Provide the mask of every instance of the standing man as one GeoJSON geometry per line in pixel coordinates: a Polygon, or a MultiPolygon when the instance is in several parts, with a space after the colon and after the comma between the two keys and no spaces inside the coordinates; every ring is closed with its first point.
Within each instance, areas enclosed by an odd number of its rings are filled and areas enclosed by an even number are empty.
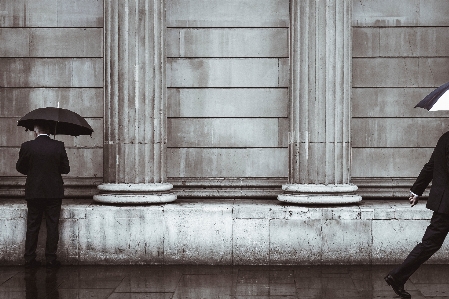
{"type": "Polygon", "coordinates": [[[418,199],[432,180],[432,185],[426,207],[433,211],[433,215],[422,239],[422,242],[415,247],[401,265],[392,270],[385,278],[386,281],[401,298],[411,298],[410,294],[404,290],[404,285],[410,276],[441,247],[449,230],[449,132],[445,132],[439,139],[429,161],[424,166],[411,189],[411,195],[409,199],[412,207],[418,203],[418,199]]]}
{"type": "Polygon", "coordinates": [[[62,174],[67,174],[70,170],[69,162],[63,142],[53,140],[49,137],[50,131],[50,124],[44,121],[40,121],[35,123],[34,130],[35,139],[22,144],[19,154],[19,158],[16,164],[16,170],[23,174],[27,175],[25,187],[25,198],[27,202],[28,213],[27,216],[27,226],[24,257],[26,268],[38,267],[42,264],[36,260],[36,251],[38,240],[38,236],[43,214],[45,213],[47,234],[45,253],[47,268],[56,268],[61,265],[56,255],[59,238],[59,230],[58,228],[63,195],[64,196],[62,174]]]}

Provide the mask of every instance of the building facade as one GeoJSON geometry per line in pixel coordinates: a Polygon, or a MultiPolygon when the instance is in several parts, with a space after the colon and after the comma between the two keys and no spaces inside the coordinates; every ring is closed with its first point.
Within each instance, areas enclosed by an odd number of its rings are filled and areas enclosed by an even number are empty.
{"type": "Polygon", "coordinates": [[[58,106],[74,110],[87,119],[95,131],[92,137],[56,137],[66,142],[73,170],[65,179],[69,197],[90,197],[98,192],[96,186],[104,182],[127,183],[153,183],[170,182],[177,196],[214,197],[275,197],[281,193],[283,184],[355,184],[362,197],[403,196],[429,155],[438,137],[448,127],[444,112],[432,113],[412,107],[434,88],[446,82],[448,77],[448,21],[445,15],[449,8],[443,0],[422,1],[410,0],[386,5],[386,1],[195,1],[87,1],[63,2],[21,0],[3,2],[0,16],[1,108],[0,122],[6,130],[0,144],[2,196],[21,196],[24,179],[14,169],[18,148],[30,135],[15,126],[17,119],[32,109],[44,106],[58,106]],[[122,142],[121,155],[116,153],[117,142],[122,142]],[[296,142],[299,148],[289,150],[289,145],[296,142]],[[137,146],[151,143],[158,146],[137,146]]]}
{"type": "Polygon", "coordinates": [[[71,173],[65,177],[66,197],[107,202],[135,203],[141,201],[167,202],[180,198],[193,198],[199,202],[207,198],[226,199],[256,198],[298,202],[308,201],[324,204],[356,203],[362,200],[404,197],[435,145],[438,138],[449,126],[446,112],[430,113],[426,110],[412,108],[430,91],[449,80],[449,2],[445,0],[406,0],[393,2],[385,0],[256,0],[96,1],[13,0],[0,3],[0,125],[4,132],[0,140],[0,197],[10,200],[22,197],[25,178],[14,170],[21,142],[31,139],[30,133],[15,125],[18,119],[32,109],[48,106],[58,106],[73,110],[86,118],[94,130],[93,136],[56,136],[65,143],[71,164],[71,173]]]}

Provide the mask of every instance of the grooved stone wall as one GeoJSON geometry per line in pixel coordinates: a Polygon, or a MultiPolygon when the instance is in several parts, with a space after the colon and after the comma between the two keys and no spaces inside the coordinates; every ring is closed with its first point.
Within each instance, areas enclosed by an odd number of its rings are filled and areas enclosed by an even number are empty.
{"type": "MultiPolygon", "coordinates": [[[[23,178],[15,169],[19,149],[22,142],[32,139],[32,134],[16,124],[17,120],[31,110],[47,106],[60,107],[72,110],[85,117],[94,130],[92,137],[88,136],[73,137],[57,136],[56,139],[64,141],[71,164],[71,173],[63,177],[68,186],[88,186],[102,181],[103,111],[103,1],[82,0],[78,1],[60,0],[15,0],[1,2],[0,7],[0,125],[2,132],[0,139],[0,176],[4,184],[14,185],[23,183],[23,178]]],[[[85,191],[72,189],[68,195],[81,196],[85,191]]],[[[5,190],[6,195],[17,195],[17,192],[9,192],[5,190]]]]}
{"type": "Polygon", "coordinates": [[[232,0],[228,1],[214,0],[178,0],[167,2],[167,56],[168,118],[168,177],[173,179],[192,178],[252,178],[273,177],[286,179],[288,172],[288,153],[287,149],[288,115],[289,58],[288,48],[289,0],[232,0]]]}
{"type": "Polygon", "coordinates": [[[449,129],[448,112],[429,112],[425,109],[413,107],[431,91],[449,80],[449,0],[411,0],[401,1],[373,0],[373,1],[353,1],[353,60],[352,137],[353,154],[352,175],[354,181],[365,182],[381,178],[392,187],[405,178],[410,178],[408,189],[428,159],[439,137],[449,129]]]}
{"type": "MultiPolygon", "coordinates": [[[[167,169],[169,180],[181,186],[190,177],[197,188],[193,195],[204,196],[204,186],[224,184],[218,180],[226,177],[225,187],[248,186],[253,196],[276,195],[288,177],[288,152],[289,10],[289,0],[167,0],[166,10],[168,133],[167,169]]],[[[449,80],[449,0],[353,0],[353,6],[352,181],[359,186],[364,196],[403,196],[430,154],[437,139],[449,126],[446,112],[430,113],[423,109],[413,109],[414,105],[434,88],[449,80]]],[[[31,134],[16,126],[16,121],[28,111],[44,106],[58,106],[71,109],[85,116],[95,131],[92,137],[56,137],[65,142],[73,170],[65,178],[67,196],[90,196],[96,192],[95,185],[103,181],[103,1],[89,0],[8,0],[0,2],[0,127],[3,133],[0,137],[0,196],[23,196],[24,177],[14,171],[20,143],[31,138],[31,134]]],[[[248,192],[236,190],[233,196],[244,196],[248,192]]]]}

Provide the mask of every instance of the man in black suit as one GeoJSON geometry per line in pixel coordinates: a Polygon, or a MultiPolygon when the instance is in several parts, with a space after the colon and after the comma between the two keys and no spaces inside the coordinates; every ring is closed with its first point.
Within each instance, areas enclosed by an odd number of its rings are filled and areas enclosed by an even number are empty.
{"type": "Polygon", "coordinates": [[[62,174],[67,174],[70,170],[69,162],[63,142],[53,140],[49,137],[50,129],[50,123],[42,121],[37,123],[34,128],[35,139],[22,144],[19,154],[19,158],[16,164],[16,170],[23,174],[27,175],[25,189],[25,198],[27,202],[28,213],[27,216],[27,228],[25,246],[25,267],[36,267],[40,266],[40,262],[36,260],[36,251],[38,240],[38,236],[43,214],[45,213],[47,233],[45,255],[48,268],[55,268],[60,266],[60,262],[56,258],[57,247],[59,239],[59,230],[58,228],[63,195],[64,196],[62,174]]]}
{"type": "Polygon", "coordinates": [[[449,132],[445,132],[439,139],[429,161],[424,166],[410,191],[411,195],[409,199],[412,207],[418,203],[418,199],[432,180],[432,185],[426,207],[434,212],[421,242],[413,249],[401,265],[392,270],[385,278],[386,282],[392,287],[396,294],[404,298],[411,298],[410,294],[404,290],[404,285],[410,276],[441,247],[449,231],[449,132]]]}

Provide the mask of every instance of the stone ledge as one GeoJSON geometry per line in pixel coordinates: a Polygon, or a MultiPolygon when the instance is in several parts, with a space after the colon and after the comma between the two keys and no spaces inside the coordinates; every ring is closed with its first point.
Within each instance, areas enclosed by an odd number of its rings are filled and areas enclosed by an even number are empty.
{"type": "MultiPolygon", "coordinates": [[[[62,209],[59,254],[61,261],[67,264],[283,264],[385,264],[400,262],[420,240],[433,213],[425,208],[425,200],[411,209],[406,200],[383,200],[375,201],[365,200],[356,205],[326,206],[300,206],[284,204],[276,200],[214,200],[180,199],[173,203],[161,205],[127,206],[103,205],[84,200],[64,200],[62,209]]],[[[0,264],[17,264],[22,263],[26,218],[26,204],[24,200],[2,200],[0,204],[0,223],[1,227],[0,264]]],[[[449,243],[445,242],[442,249],[428,262],[435,263],[449,263],[449,243]]],[[[42,258],[45,238],[40,237],[38,255],[42,258]]],[[[44,222],[41,229],[41,236],[45,236],[44,222]]]]}

